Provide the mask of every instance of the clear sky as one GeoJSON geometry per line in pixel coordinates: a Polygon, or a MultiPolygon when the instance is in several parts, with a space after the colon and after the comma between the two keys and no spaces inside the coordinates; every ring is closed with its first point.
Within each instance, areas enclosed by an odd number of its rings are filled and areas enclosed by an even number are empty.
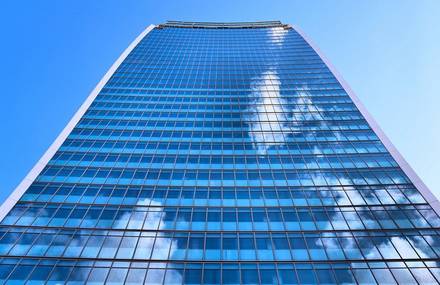
{"type": "Polygon", "coordinates": [[[158,24],[168,20],[209,21],[234,21],[279,20],[299,26],[314,41],[333,63],[363,102],[401,153],[433,192],[440,198],[440,134],[439,130],[440,110],[440,1],[371,0],[367,1],[290,0],[278,1],[204,0],[154,1],[116,0],[34,1],[7,0],[2,2],[0,14],[0,52],[1,56],[0,75],[0,135],[0,202],[5,199],[47,149],[110,66],[135,37],[149,24],[158,24]]]}

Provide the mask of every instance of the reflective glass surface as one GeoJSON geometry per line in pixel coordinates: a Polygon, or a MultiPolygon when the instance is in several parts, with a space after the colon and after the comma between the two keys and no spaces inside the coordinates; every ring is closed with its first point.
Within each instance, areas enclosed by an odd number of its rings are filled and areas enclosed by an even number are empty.
{"type": "Polygon", "coordinates": [[[294,29],[280,24],[271,23],[254,27],[189,27],[172,24],[155,27],[133,50],[116,71],[46,167],[0,224],[0,284],[329,284],[436,284],[440,282],[440,219],[395,161],[335,77],[317,54],[294,29]]]}

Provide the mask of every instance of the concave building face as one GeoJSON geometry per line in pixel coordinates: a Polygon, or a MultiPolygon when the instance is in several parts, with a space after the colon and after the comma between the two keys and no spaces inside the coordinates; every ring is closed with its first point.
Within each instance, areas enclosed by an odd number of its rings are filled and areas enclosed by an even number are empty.
{"type": "Polygon", "coordinates": [[[434,284],[440,281],[439,259],[440,253],[438,203],[381,132],[346,85],[299,31],[278,22],[234,23],[204,23],[168,22],[155,27],[151,26],[139,36],[109,71],[50,149],[1,208],[3,218],[0,227],[0,279],[15,284],[104,284],[334,284],[434,284]]]}

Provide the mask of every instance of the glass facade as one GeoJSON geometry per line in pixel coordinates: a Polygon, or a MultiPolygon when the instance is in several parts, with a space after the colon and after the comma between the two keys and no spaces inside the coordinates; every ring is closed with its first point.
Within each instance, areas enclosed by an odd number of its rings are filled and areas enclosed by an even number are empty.
{"type": "Polygon", "coordinates": [[[315,51],[295,29],[277,22],[223,24],[168,22],[153,29],[136,46],[117,69],[43,170],[0,224],[0,284],[321,284],[438,284],[440,280],[440,219],[434,210],[398,165],[335,76],[315,51]]]}

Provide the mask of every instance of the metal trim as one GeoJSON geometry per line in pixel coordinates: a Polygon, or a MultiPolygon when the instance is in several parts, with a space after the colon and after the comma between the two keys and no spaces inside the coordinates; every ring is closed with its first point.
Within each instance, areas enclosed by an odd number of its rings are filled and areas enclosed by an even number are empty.
{"type": "Polygon", "coordinates": [[[363,116],[389,152],[406,175],[438,215],[440,215],[440,203],[436,196],[432,193],[404,158],[398,151],[360,100],[327,57],[323,53],[319,48],[301,29],[296,26],[292,26],[293,28],[319,56],[347,93],[363,116]]]}
{"type": "Polygon", "coordinates": [[[234,29],[255,28],[283,27],[288,26],[283,24],[279,21],[267,21],[245,22],[203,22],[181,21],[173,21],[169,20],[164,23],[159,25],[160,29],[162,27],[186,28],[202,28],[225,29],[234,29]]]}
{"type": "Polygon", "coordinates": [[[149,25],[123,52],[106,73],[92,91],[74,115],[66,126],[46,151],[44,154],[15,189],[3,203],[0,207],[0,222],[6,216],[29,187],[35,180],[56,152],[71,132],[95,99],[105,85],[120,65],[130,53],[147,34],[155,28],[155,25],[149,25]]]}

